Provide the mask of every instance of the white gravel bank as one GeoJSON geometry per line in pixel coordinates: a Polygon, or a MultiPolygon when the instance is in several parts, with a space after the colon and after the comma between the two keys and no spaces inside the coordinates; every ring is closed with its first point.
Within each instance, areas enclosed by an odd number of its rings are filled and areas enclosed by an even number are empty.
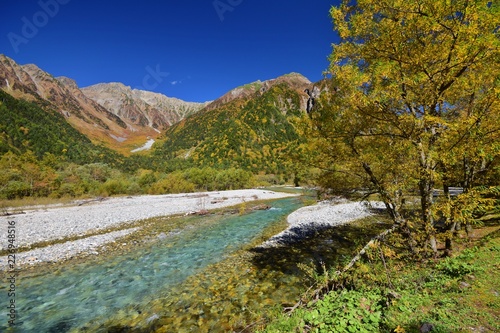
{"type": "Polygon", "coordinates": [[[312,206],[303,207],[290,214],[287,218],[288,228],[282,232],[274,236],[262,244],[261,247],[277,246],[284,240],[297,237],[300,230],[308,228],[315,228],[319,227],[340,225],[372,215],[369,207],[378,208],[384,208],[383,203],[373,202],[369,204],[364,202],[353,202],[343,201],[336,203],[325,201],[312,206]]]}
{"type": "MultiPolygon", "coordinates": [[[[67,259],[70,259],[76,255],[84,253],[94,255],[98,255],[97,249],[101,246],[107,243],[113,242],[119,238],[123,237],[138,230],[140,228],[131,228],[129,229],[121,230],[99,235],[89,237],[73,241],[53,245],[15,254],[16,266],[34,265],[43,262],[55,262],[67,259]]],[[[3,255],[0,259],[0,270],[8,270],[8,257],[3,255]]]]}
{"type": "Polygon", "coordinates": [[[15,243],[17,247],[27,246],[39,242],[66,238],[70,236],[82,236],[93,230],[100,230],[116,226],[125,223],[153,217],[180,214],[225,207],[255,200],[273,199],[296,196],[292,194],[254,189],[249,190],[242,190],[166,195],[142,196],[113,198],[103,201],[90,203],[79,206],[45,208],[38,208],[34,210],[25,210],[25,214],[0,217],[0,244],[2,251],[8,247],[8,221],[15,221],[15,243]]]}
{"type": "MultiPolygon", "coordinates": [[[[275,199],[296,196],[292,194],[255,189],[241,190],[165,195],[143,196],[112,198],[102,201],[94,201],[79,205],[64,207],[59,205],[25,208],[23,214],[0,217],[0,243],[2,251],[7,249],[10,240],[8,230],[15,230],[13,243],[17,247],[29,246],[36,243],[53,240],[61,240],[74,236],[84,236],[96,230],[101,230],[127,223],[153,217],[193,213],[201,211],[231,206],[244,202],[259,200],[275,199]]],[[[97,255],[97,249],[101,246],[125,236],[140,228],[130,228],[98,235],[90,236],[75,240],[26,251],[15,253],[16,266],[33,265],[42,262],[54,262],[70,258],[81,253],[97,255]]],[[[3,255],[0,259],[0,271],[8,269],[8,257],[3,255]]]]}

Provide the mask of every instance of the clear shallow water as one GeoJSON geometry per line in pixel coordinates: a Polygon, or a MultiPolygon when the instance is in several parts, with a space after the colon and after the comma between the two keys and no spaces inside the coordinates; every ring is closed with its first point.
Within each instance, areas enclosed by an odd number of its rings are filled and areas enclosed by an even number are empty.
{"type": "MultiPolygon", "coordinates": [[[[108,316],[112,316],[121,310],[135,305],[138,309],[144,304],[167,295],[171,289],[208,265],[221,261],[260,234],[265,228],[279,220],[301,206],[301,202],[296,198],[290,198],[271,202],[272,209],[254,212],[244,215],[217,216],[217,223],[205,224],[201,227],[186,229],[176,235],[171,236],[159,243],[146,249],[137,250],[130,254],[118,256],[99,263],[73,265],[49,274],[17,280],[16,304],[18,312],[16,332],[65,332],[82,327],[91,322],[104,322],[108,316]]],[[[6,282],[1,285],[0,294],[1,304],[8,304],[6,282]]],[[[0,331],[7,329],[7,311],[2,305],[2,314],[0,324],[0,331]]]]}

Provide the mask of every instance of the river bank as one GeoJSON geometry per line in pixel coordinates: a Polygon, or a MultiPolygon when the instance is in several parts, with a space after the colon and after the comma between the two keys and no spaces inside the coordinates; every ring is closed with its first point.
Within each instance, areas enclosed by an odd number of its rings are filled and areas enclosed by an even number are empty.
{"type": "MultiPolygon", "coordinates": [[[[98,249],[99,255],[87,257],[77,257],[65,262],[38,265],[21,269],[16,276],[16,309],[19,323],[18,332],[34,333],[41,332],[97,332],[120,331],[116,326],[124,324],[135,327],[139,325],[156,324],[156,319],[172,318],[180,323],[183,329],[169,329],[168,332],[183,332],[193,317],[189,314],[183,315],[178,312],[189,308],[177,303],[189,295],[189,301],[204,302],[215,295],[209,296],[212,279],[203,273],[211,270],[212,265],[224,262],[233,268],[240,260],[235,260],[237,251],[247,253],[249,244],[257,244],[283,229],[286,216],[303,205],[303,199],[299,197],[289,197],[282,199],[257,201],[215,210],[203,215],[157,217],[137,222],[143,228],[98,249]],[[200,287],[202,282],[205,294],[177,293],[181,288],[200,287]],[[189,278],[199,276],[198,284],[189,278]],[[174,302],[170,307],[163,302],[174,302]],[[173,315],[167,314],[166,307],[173,315]]],[[[217,303],[211,311],[205,310],[205,316],[210,315],[210,320],[219,323],[221,314],[217,310],[223,304],[217,303]]],[[[222,277],[215,280],[227,286],[231,281],[222,277]]],[[[2,292],[1,304],[9,303],[6,292],[2,292]]],[[[247,276],[246,269],[234,271],[237,276],[247,276]]],[[[242,278],[232,280],[241,287],[242,278]]],[[[232,297],[240,296],[235,286],[232,297]]],[[[4,322],[0,322],[0,331],[5,331],[4,322]]],[[[0,289],[6,291],[9,285],[3,284],[0,289]]],[[[223,306],[232,306],[234,300],[223,306]]]]}
{"type": "MultiPolygon", "coordinates": [[[[202,216],[188,212],[181,215],[157,217],[118,225],[121,229],[99,235],[114,236],[113,232],[128,233],[96,249],[96,254],[89,257],[76,256],[67,262],[30,264],[20,270],[19,280],[23,280],[22,291],[16,301],[22,323],[21,332],[38,332],[42,322],[44,331],[98,332],[108,328],[116,331],[132,327],[138,332],[150,332],[162,327],[163,331],[180,332],[186,331],[213,332],[239,331],[259,318],[256,311],[269,311],[277,306],[288,306],[296,301],[309,278],[301,268],[322,264],[333,266],[343,257],[349,257],[354,249],[385,227],[379,223],[379,217],[372,216],[346,224],[352,218],[371,213],[370,208],[351,202],[324,202],[305,209],[304,197],[290,197],[285,199],[248,201],[243,205],[208,211],[206,206],[202,216]],[[287,218],[290,228],[294,219],[304,229],[325,228],[286,245],[263,248],[259,246],[286,228],[287,218]],[[325,226],[326,221],[344,223],[334,228],[325,226]],[[104,309],[98,314],[92,309],[104,309]]],[[[77,248],[90,242],[91,236],[36,249],[49,251],[47,260],[51,260],[57,246],[77,248]]],[[[103,202],[85,202],[81,207],[88,205],[99,207],[103,202]]],[[[20,252],[16,257],[28,252],[20,252]]]]}
{"type": "Polygon", "coordinates": [[[382,210],[384,206],[382,202],[353,202],[343,199],[338,199],[334,201],[323,201],[311,206],[302,207],[290,214],[287,218],[288,227],[287,229],[272,237],[261,245],[261,247],[270,247],[284,245],[297,241],[305,237],[310,233],[314,233],[320,230],[337,226],[367,217],[373,215],[374,210],[382,210]]]}
{"type": "MultiPolygon", "coordinates": [[[[256,189],[163,195],[110,198],[100,200],[76,202],[73,206],[66,207],[52,206],[31,208],[26,206],[20,214],[0,217],[0,221],[5,227],[0,230],[0,242],[1,250],[5,252],[8,248],[9,240],[16,246],[16,264],[18,268],[45,262],[55,262],[68,259],[81,254],[98,255],[98,248],[108,243],[115,242],[120,238],[137,231],[140,227],[130,228],[130,224],[153,217],[178,215],[182,214],[186,215],[206,212],[210,210],[233,206],[238,204],[260,200],[269,200],[297,196],[293,194],[256,189]],[[9,230],[15,230],[15,238],[9,237],[9,230]],[[15,228],[8,229],[9,224],[15,228]]],[[[8,256],[0,256],[0,270],[6,270],[8,266],[8,256]]]]}

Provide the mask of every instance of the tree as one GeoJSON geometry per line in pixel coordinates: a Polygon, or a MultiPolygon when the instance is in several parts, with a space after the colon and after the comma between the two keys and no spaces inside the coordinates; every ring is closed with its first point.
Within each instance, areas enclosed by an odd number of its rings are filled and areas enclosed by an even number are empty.
{"type": "Polygon", "coordinates": [[[368,193],[377,193],[386,205],[394,221],[409,228],[414,225],[425,234],[427,242],[436,251],[434,223],[436,207],[433,196],[436,185],[458,181],[467,188],[472,187],[478,173],[488,172],[488,166],[499,157],[498,139],[500,112],[499,94],[500,90],[500,44],[499,40],[500,10],[498,2],[473,0],[369,0],[345,1],[340,6],[330,9],[335,28],[342,41],[333,47],[329,72],[331,76],[330,86],[321,96],[317,111],[311,114],[323,166],[327,171],[324,179],[339,180],[339,174],[351,185],[368,193]],[[410,224],[402,209],[409,196],[417,196],[419,200],[418,216],[410,224]]]}

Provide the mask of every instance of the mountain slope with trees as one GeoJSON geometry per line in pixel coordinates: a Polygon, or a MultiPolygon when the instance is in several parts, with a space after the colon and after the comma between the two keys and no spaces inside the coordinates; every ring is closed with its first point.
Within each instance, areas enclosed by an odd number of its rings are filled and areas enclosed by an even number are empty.
{"type": "Polygon", "coordinates": [[[309,86],[309,81],[295,73],[278,79],[270,83],[257,83],[239,89],[240,96],[221,103],[217,100],[215,107],[209,105],[206,109],[184,120],[168,129],[155,146],[153,154],[154,158],[175,159],[182,161],[192,161],[195,165],[222,168],[232,167],[241,168],[257,173],[278,174],[290,173],[289,163],[297,148],[303,141],[297,130],[295,122],[305,113],[305,104],[308,97],[303,90],[309,86]]]}
{"type": "Polygon", "coordinates": [[[38,159],[43,158],[45,154],[52,154],[58,158],[77,163],[105,162],[114,165],[120,165],[123,161],[123,156],[103,146],[96,146],[84,135],[71,126],[60,113],[54,111],[41,109],[36,103],[16,99],[5,92],[0,91],[0,126],[0,154],[4,154],[10,151],[21,154],[31,150],[38,159]]]}
{"type": "Polygon", "coordinates": [[[97,144],[102,144],[123,154],[130,155],[131,150],[141,146],[149,140],[158,136],[161,130],[182,119],[189,114],[194,113],[202,109],[208,103],[191,103],[159,94],[130,88],[118,83],[102,84],[80,89],[74,80],[64,77],[55,77],[33,64],[20,65],[4,55],[0,54],[0,89],[15,97],[36,103],[41,107],[49,112],[56,110],[75,128],[97,144]]]}

